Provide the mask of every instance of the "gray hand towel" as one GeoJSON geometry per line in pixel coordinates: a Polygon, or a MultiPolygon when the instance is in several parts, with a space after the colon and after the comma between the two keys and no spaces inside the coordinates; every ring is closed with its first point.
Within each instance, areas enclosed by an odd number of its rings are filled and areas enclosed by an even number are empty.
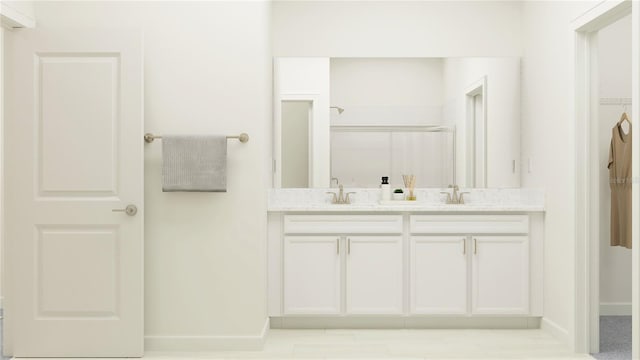
{"type": "Polygon", "coordinates": [[[163,192],[185,191],[190,192],[226,192],[226,166],[227,144],[226,136],[200,136],[164,136],[162,142],[163,170],[163,192]]]}

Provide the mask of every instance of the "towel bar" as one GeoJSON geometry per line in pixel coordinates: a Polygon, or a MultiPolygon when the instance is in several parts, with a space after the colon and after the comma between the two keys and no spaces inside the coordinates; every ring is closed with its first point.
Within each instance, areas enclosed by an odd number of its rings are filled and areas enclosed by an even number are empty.
{"type": "MultiPolygon", "coordinates": [[[[240,133],[242,134],[231,136],[226,136],[227,140],[230,139],[238,139],[240,142],[245,143],[249,141],[249,135],[245,133],[240,133]]],[[[145,133],[144,138],[145,142],[150,143],[151,143],[156,139],[162,139],[162,136],[153,135],[152,133],[145,133]]]]}

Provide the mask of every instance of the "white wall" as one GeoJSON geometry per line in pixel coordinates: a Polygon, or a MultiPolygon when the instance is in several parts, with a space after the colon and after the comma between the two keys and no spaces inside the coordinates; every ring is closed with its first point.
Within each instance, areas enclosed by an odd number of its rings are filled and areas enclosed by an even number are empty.
{"type": "Polygon", "coordinates": [[[467,125],[466,116],[467,112],[466,93],[472,84],[485,77],[487,82],[486,96],[487,106],[486,133],[487,144],[486,151],[487,187],[497,188],[520,187],[520,80],[520,59],[516,57],[490,58],[446,58],[444,62],[444,78],[445,118],[456,125],[456,168],[457,184],[466,184],[466,162],[472,159],[466,159],[467,146],[466,131],[467,125]],[[515,172],[513,168],[513,160],[516,160],[515,172]]]}
{"type": "Polygon", "coordinates": [[[522,50],[521,35],[521,4],[517,1],[371,1],[276,1],[273,5],[273,51],[275,56],[381,57],[435,57],[458,56],[519,56],[522,50]]]}
{"type": "Polygon", "coordinates": [[[235,336],[258,339],[266,320],[265,244],[266,240],[266,190],[269,184],[271,137],[271,95],[270,4],[259,2],[37,2],[36,9],[40,31],[52,27],[138,27],[144,30],[145,82],[145,130],[158,134],[220,133],[225,134],[249,133],[249,143],[229,142],[228,157],[228,193],[161,193],[161,143],[145,144],[145,333],[157,347],[173,343],[188,350],[198,349],[183,345],[194,340],[203,348],[246,344],[235,336]]]}
{"type": "Polygon", "coordinates": [[[551,2],[528,1],[523,3],[522,16],[524,54],[522,61],[522,157],[524,165],[531,158],[531,169],[525,166],[522,172],[522,186],[546,188],[545,239],[544,313],[546,318],[543,326],[572,344],[574,338],[575,302],[575,179],[574,61],[574,33],[571,22],[597,3],[597,1],[551,2]]]}
{"type": "MultiPolygon", "coordinates": [[[[609,172],[607,168],[608,158],[612,129],[620,119],[621,114],[624,109],[621,105],[601,105],[598,110],[599,120],[599,144],[598,159],[600,195],[600,292],[601,314],[607,314],[614,313],[631,315],[631,250],[621,247],[610,247],[610,216],[611,194],[609,186],[609,172]]],[[[631,14],[598,32],[598,60],[599,98],[631,98],[632,61],[631,46],[631,14]]],[[[631,105],[628,104],[626,112],[631,116],[631,105]]]]}

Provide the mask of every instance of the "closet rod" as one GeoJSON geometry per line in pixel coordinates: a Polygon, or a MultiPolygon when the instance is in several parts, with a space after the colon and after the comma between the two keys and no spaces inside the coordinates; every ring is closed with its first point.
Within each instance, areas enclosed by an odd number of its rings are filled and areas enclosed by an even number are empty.
{"type": "Polygon", "coordinates": [[[632,99],[630,98],[600,98],[600,105],[631,105],[632,103],[632,99]]]}

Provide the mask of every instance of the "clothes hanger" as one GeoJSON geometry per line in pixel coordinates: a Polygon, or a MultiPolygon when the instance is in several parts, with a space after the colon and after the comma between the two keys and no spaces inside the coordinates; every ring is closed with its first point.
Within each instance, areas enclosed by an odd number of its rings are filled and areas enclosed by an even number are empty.
{"type": "Polygon", "coordinates": [[[627,106],[625,103],[623,110],[623,112],[620,119],[618,123],[618,125],[621,125],[623,121],[627,121],[627,122],[631,127],[631,122],[629,118],[627,112],[626,114],[627,106]]]}
{"type": "Polygon", "coordinates": [[[627,107],[625,103],[624,108],[624,110],[622,114],[620,119],[617,124],[618,130],[621,134],[622,135],[626,136],[628,135],[631,128],[632,124],[626,112],[627,107]],[[624,121],[626,121],[628,125],[628,129],[625,131],[622,127],[622,125],[624,121]]]}
{"type": "Polygon", "coordinates": [[[619,121],[618,124],[622,124],[623,121],[627,121],[631,126],[631,122],[626,112],[623,112],[619,121]]]}

